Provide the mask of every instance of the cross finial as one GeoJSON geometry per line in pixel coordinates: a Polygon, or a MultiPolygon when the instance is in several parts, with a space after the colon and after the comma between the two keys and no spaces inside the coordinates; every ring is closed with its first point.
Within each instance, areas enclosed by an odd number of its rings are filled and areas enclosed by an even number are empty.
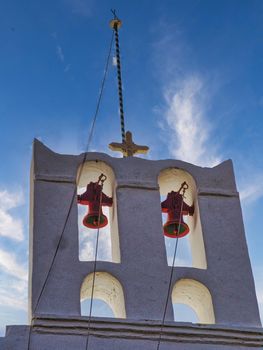
{"type": "Polygon", "coordinates": [[[150,147],[145,146],[137,145],[133,142],[132,137],[132,133],[129,131],[127,131],[125,136],[125,141],[121,143],[116,143],[114,142],[109,144],[109,148],[114,151],[118,151],[122,153],[124,157],[130,157],[134,155],[139,153],[141,154],[145,154],[148,152],[149,148],[150,147]]]}

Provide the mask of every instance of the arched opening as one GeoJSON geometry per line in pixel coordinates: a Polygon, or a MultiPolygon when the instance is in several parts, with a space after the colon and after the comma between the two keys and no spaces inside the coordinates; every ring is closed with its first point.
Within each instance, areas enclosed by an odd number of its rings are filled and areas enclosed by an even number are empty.
{"type": "MultiPolygon", "coordinates": [[[[107,303],[102,300],[94,298],[93,298],[91,314],[91,316],[96,317],[105,317],[114,318],[114,314],[111,308],[107,303]]],[[[81,315],[84,316],[89,316],[90,314],[91,300],[92,299],[88,298],[81,301],[81,315]]]]}
{"type": "MultiPolygon", "coordinates": [[[[122,318],[126,318],[125,303],[123,289],[119,281],[115,277],[110,274],[106,272],[96,272],[95,277],[93,299],[94,299],[92,316],[98,316],[111,317],[122,318]],[[105,305],[101,304],[101,309],[99,314],[98,310],[98,303],[94,300],[99,300],[107,304],[105,305]]],[[[89,302],[86,301],[91,298],[93,279],[94,274],[90,273],[84,280],[82,284],[80,293],[81,309],[81,315],[89,315],[89,302]]]]}
{"type": "Polygon", "coordinates": [[[175,303],[173,304],[174,320],[177,322],[185,322],[198,323],[199,321],[196,312],[188,305],[187,305],[180,303],[175,303]]]}
{"type": "MultiPolygon", "coordinates": [[[[190,206],[194,205],[194,212],[193,216],[183,216],[184,222],[189,226],[190,232],[186,236],[179,238],[176,255],[175,266],[189,266],[204,269],[208,268],[207,267],[206,257],[199,211],[197,191],[195,182],[192,176],[187,172],[183,170],[174,168],[169,168],[161,171],[158,180],[160,191],[161,202],[165,200],[168,193],[179,190],[182,183],[185,181],[189,186],[185,193],[184,202],[190,206]]],[[[168,265],[172,265],[172,262],[176,243],[176,239],[174,238],[165,237],[165,241],[168,265]]],[[[162,216],[163,224],[165,224],[168,215],[164,214],[162,216]]]]}
{"type": "MultiPolygon", "coordinates": [[[[119,235],[118,230],[116,197],[115,184],[115,176],[110,166],[103,162],[99,161],[87,161],[81,169],[81,173],[78,184],[78,195],[83,194],[86,190],[87,185],[91,182],[97,182],[101,174],[105,175],[106,179],[103,185],[103,193],[107,196],[113,198],[113,203],[111,207],[103,206],[102,209],[103,214],[108,218],[108,224],[99,230],[98,254],[97,259],[103,261],[107,261],[119,263],[120,261],[119,235]]],[[[95,252],[97,229],[89,228],[83,225],[83,219],[88,211],[88,206],[79,204],[78,207],[78,217],[79,239],[79,261],[93,261],[95,257],[95,252]]]]}
{"type": "Polygon", "coordinates": [[[206,286],[199,282],[195,280],[189,279],[182,279],[177,281],[172,291],[172,302],[174,306],[174,315],[175,321],[186,321],[193,322],[194,316],[189,310],[185,310],[184,317],[180,315],[180,309],[176,315],[176,310],[178,310],[178,305],[182,304],[192,309],[195,313],[197,317],[198,323],[211,324],[215,324],[215,319],[213,306],[212,299],[210,292],[206,286]]]}

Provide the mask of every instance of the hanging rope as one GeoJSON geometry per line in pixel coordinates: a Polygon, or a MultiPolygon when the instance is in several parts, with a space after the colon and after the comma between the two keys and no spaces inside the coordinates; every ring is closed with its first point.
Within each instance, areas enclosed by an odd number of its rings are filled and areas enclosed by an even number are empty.
{"type": "MultiPolygon", "coordinates": [[[[89,134],[86,148],[86,152],[84,154],[83,159],[80,166],[80,170],[76,180],[76,184],[78,184],[87,158],[87,153],[89,150],[92,139],[94,132],[95,125],[97,118],[102,98],[105,85],[106,78],[108,70],[111,53],[112,49],[113,39],[114,35],[112,34],[110,42],[109,50],[106,61],[103,78],[102,80],[98,99],[89,134]]],[[[39,295],[35,306],[33,312],[34,315],[36,311],[44,291],[47,283],[56,258],[58,253],[63,236],[68,222],[71,210],[77,194],[77,188],[75,188],[72,196],[65,220],[55,252],[52,259],[49,269],[39,295]]],[[[32,318],[31,320],[29,333],[28,340],[28,350],[30,350],[31,341],[32,325],[32,318]]]]}
{"type": "MultiPolygon", "coordinates": [[[[167,310],[169,300],[170,296],[170,292],[173,278],[174,268],[176,256],[177,255],[178,243],[179,238],[177,236],[176,240],[171,269],[171,272],[169,282],[167,295],[165,305],[164,312],[162,320],[161,325],[158,342],[157,345],[157,350],[159,350],[161,342],[164,324],[167,310]]],[[[186,189],[188,189],[188,185],[185,181],[181,186],[178,192],[179,193],[182,189],[182,195],[184,199],[186,197],[184,197],[186,189]]],[[[183,206],[183,199],[182,201],[180,210],[180,214],[178,228],[178,234],[180,231],[182,218],[183,206]]]]}
{"type": "Polygon", "coordinates": [[[103,174],[101,174],[98,183],[100,182],[102,187],[101,186],[100,201],[99,208],[100,208],[99,212],[98,221],[98,225],[96,237],[95,255],[94,262],[94,267],[93,272],[92,285],[91,296],[88,324],[88,331],[86,343],[86,350],[88,350],[89,344],[90,328],[92,311],[93,303],[94,292],[95,284],[96,273],[97,261],[98,249],[99,237],[100,229],[99,225],[101,217],[102,209],[101,205],[102,201],[103,185],[105,181],[108,178],[103,174]]]}
{"type": "Polygon", "coordinates": [[[117,75],[118,85],[119,105],[120,118],[121,128],[122,142],[124,143],[126,139],[125,134],[124,112],[123,103],[122,79],[121,74],[121,65],[120,56],[119,39],[118,30],[122,23],[116,15],[116,11],[115,10],[111,10],[115,18],[111,21],[111,25],[115,34],[116,55],[117,67],[117,75]]]}

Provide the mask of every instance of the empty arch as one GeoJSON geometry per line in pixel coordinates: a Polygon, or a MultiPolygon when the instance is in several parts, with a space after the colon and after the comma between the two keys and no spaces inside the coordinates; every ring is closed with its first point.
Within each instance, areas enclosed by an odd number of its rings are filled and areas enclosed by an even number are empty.
{"type": "Polygon", "coordinates": [[[181,279],[177,281],[172,291],[172,304],[184,304],[192,308],[195,312],[198,318],[199,323],[210,324],[215,324],[215,319],[213,306],[212,299],[210,292],[207,287],[198,281],[191,279],[181,279]]]}
{"type": "MultiPolygon", "coordinates": [[[[126,318],[125,303],[123,289],[119,281],[115,277],[110,274],[106,272],[96,272],[95,275],[94,293],[93,295],[94,299],[99,299],[105,302],[111,309],[113,313],[115,318],[126,318]]],[[[84,278],[81,288],[80,295],[80,300],[83,301],[91,298],[92,285],[93,281],[93,272],[84,278]]]]}
{"type": "Polygon", "coordinates": [[[102,317],[107,318],[107,317],[111,318],[115,318],[112,310],[110,306],[102,300],[93,298],[92,305],[92,309],[91,311],[90,309],[91,305],[91,299],[85,299],[81,301],[81,315],[84,316],[102,317]],[[92,311],[91,316],[89,312],[92,311]]]}
{"type": "Polygon", "coordinates": [[[199,321],[195,311],[188,305],[184,304],[174,303],[173,306],[174,320],[177,322],[185,322],[198,323],[199,321]]]}

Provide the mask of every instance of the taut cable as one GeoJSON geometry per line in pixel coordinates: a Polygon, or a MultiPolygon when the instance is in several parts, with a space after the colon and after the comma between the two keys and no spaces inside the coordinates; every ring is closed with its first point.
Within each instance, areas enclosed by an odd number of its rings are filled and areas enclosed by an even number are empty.
{"type": "MultiPolygon", "coordinates": [[[[109,49],[107,56],[103,78],[101,84],[99,96],[97,103],[90,130],[87,143],[86,150],[84,154],[83,159],[80,166],[80,170],[76,179],[76,184],[78,184],[87,158],[87,153],[89,150],[92,139],[94,132],[95,125],[97,118],[100,106],[105,85],[106,78],[108,70],[109,64],[112,48],[113,38],[113,34],[111,37],[109,49]]],[[[59,250],[60,245],[68,222],[71,210],[77,194],[77,186],[73,192],[68,211],[65,220],[60,236],[58,243],[47,274],[39,295],[35,306],[33,310],[34,315],[36,311],[44,291],[46,286],[57,255],[59,250]]],[[[32,323],[33,320],[31,319],[29,332],[28,339],[27,349],[30,350],[31,345],[32,323]]]]}
{"type": "MultiPolygon", "coordinates": [[[[170,293],[172,282],[174,270],[175,261],[178,247],[178,241],[179,239],[177,235],[176,241],[172,264],[171,268],[171,272],[169,282],[167,295],[165,305],[164,312],[162,320],[161,325],[158,342],[157,345],[157,350],[159,350],[161,342],[164,324],[167,310],[169,300],[170,296],[170,293]]],[[[180,212],[179,222],[177,232],[179,233],[180,231],[182,218],[183,206],[183,200],[182,200],[180,212]]],[[[185,181],[180,188],[178,192],[179,194],[182,189],[183,192],[183,199],[186,190],[188,187],[187,183],[185,181]]]]}

